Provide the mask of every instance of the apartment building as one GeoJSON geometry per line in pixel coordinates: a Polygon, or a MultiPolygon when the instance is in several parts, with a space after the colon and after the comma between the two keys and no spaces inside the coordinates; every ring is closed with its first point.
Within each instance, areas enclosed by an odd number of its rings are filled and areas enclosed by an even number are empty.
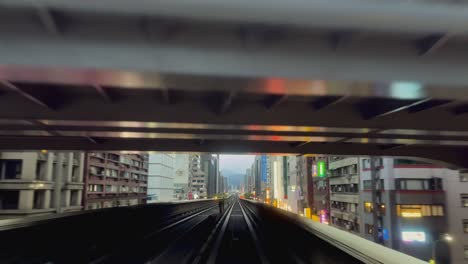
{"type": "Polygon", "coordinates": [[[189,187],[190,192],[189,193],[189,199],[193,199],[206,198],[207,196],[207,185],[206,176],[201,167],[201,156],[198,154],[190,154],[189,159],[190,172],[189,187]]]}
{"type": "Polygon", "coordinates": [[[447,206],[448,224],[449,233],[455,240],[450,245],[452,263],[468,264],[468,171],[461,171],[458,176],[445,178],[444,184],[446,185],[447,201],[446,208],[447,206]]]}
{"type": "Polygon", "coordinates": [[[330,223],[334,226],[358,235],[361,233],[362,224],[359,215],[360,194],[359,187],[359,176],[358,172],[359,162],[359,158],[355,157],[329,157],[329,173],[330,207],[330,223]]]}
{"type": "MultiPolygon", "coordinates": [[[[377,178],[376,183],[380,194],[374,205],[372,201],[371,173],[370,158],[360,158],[361,168],[360,172],[361,182],[362,219],[364,226],[362,231],[364,237],[407,254],[427,261],[431,258],[432,242],[440,239],[444,234],[448,233],[447,198],[447,179],[457,179],[458,172],[436,165],[416,160],[396,158],[379,158],[376,167],[377,178]],[[378,207],[375,217],[373,211],[378,207]]],[[[437,253],[437,263],[450,263],[450,255],[442,248],[448,246],[438,242],[437,253]]]]}
{"type": "Polygon", "coordinates": [[[44,214],[65,212],[79,210],[83,208],[82,198],[84,182],[83,184],[84,154],[79,152],[52,152],[44,150],[43,151],[25,152],[0,152],[0,218],[11,218],[44,214]]]}
{"type": "Polygon", "coordinates": [[[86,183],[84,204],[86,209],[94,209],[142,204],[146,203],[147,193],[148,169],[148,154],[132,154],[117,152],[92,152],[86,154],[85,161],[86,159],[85,182],[86,183]]]}
{"type": "Polygon", "coordinates": [[[149,154],[148,175],[148,199],[152,201],[172,201],[174,198],[174,182],[175,172],[174,168],[175,162],[175,154],[163,152],[149,154]]]}

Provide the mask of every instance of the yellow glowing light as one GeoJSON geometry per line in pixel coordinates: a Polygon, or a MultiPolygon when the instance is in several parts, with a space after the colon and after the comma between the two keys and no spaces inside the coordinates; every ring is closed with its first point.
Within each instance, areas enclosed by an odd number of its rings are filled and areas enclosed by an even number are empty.
{"type": "Polygon", "coordinates": [[[422,216],[421,212],[402,212],[401,215],[402,213],[402,217],[409,218],[418,218],[422,217],[422,216]]]}
{"type": "Polygon", "coordinates": [[[42,149],[41,152],[43,154],[47,154],[48,150],[44,149],[42,149]]]}

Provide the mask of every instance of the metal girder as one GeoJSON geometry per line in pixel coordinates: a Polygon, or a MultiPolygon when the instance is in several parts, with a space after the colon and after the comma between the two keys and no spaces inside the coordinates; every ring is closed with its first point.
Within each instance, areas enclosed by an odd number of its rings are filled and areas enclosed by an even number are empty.
{"type": "MultiPolygon", "coordinates": [[[[468,131],[468,123],[452,119],[452,114],[443,107],[436,108],[432,111],[422,111],[412,114],[401,112],[396,120],[376,118],[372,119],[362,119],[360,111],[365,111],[364,107],[358,108],[353,105],[353,100],[345,100],[337,107],[330,108],[325,111],[311,111],[309,100],[291,98],[286,107],[277,107],[272,111],[268,111],[263,103],[250,99],[250,95],[239,95],[236,99],[236,104],[232,104],[227,112],[221,116],[217,114],[219,110],[218,105],[210,105],[199,97],[193,97],[189,94],[175,104],[156,104],[154,98],[154,91],[150,90],[126,91],[119,90],[125,99],[111,104],[104,104],[89,93],[75,94],[78,99],[68,98],[67,93],[61,97],[62,90],[57,90],[51,98],[59,99],[62,104],[59,111],[50,111],[12,95],[0,97],[0,118],[7,119],[22,119],[26,117],[30,119],[49,120],[79,120],[96,123],[102,123],[106,121],[125,122],[140,122],[144,126],[160,126],[160,123],[172,123],[178,126],[182,124],[192,124],[226,126],[238,125],[254,128],[260,126],[286,127],[293,130],[314,129],[318,127],[345,128],[358,130],[371,128],[390,129],[410,129],[439,131],[442,129],[456,131],[468,131]],[[436,118],[439,122],[433,122],[436,118]]],[[[375,116],[409,104],[410,102],[404,100],[388,106],[383,102],[371,106],[376,108],[368,108],[367,117],[375,116]]],[[[29,89],[47,91],[42,86],[34,86],[29,89]]],[[[380,101],[375,97],[374,102],[380,101]]]]}
{"type": "MultiPolygon", "coordinates": [[[[37,33],[37,27],[29,25],[21,26],[22,30],[0,30],[2,37],[9,40],[7,45],[0,45],[0,65],[10,65],[2,67],[0,77],[12,81],[11,75],[32,76],[30,72],[11,72],[12,65],[42,68],[42,74],[33,74],[37,82],[54,79],[64,79],[65,84],[78,79],[105,86],[107,85],[91,79],[102,79],[106,82],[120,83],[121,86],[148,87],[148,78],[142,77],[149,75],[149,80],[157,83],[166,82],[161,73],[185,74],[199,76],[220,77],[239,76],[237,77],[270,79],[271,75],[285,78],[310,80],[311,76],[323,80],[367,80],[371,82],[389,82],[389,88],[380,95],[395,95],[401,85],[412,85],[411,91],[404,94],[425,93],[425,83],[434,83],[454,86],[459,85],[466,89],[468,67],[449,54],[441,54],[428,63],[415,54],[409,54],[407,45],[397,44],[390,42],[365,43],[341,50],[339,56],[324,43],[323,37],[307,33],[291,33],[287,40],[278,42],[272,47],[256,51],[246,49],[231,30],[217,30],[216,34],[210,33],[216,29],[202,27],[198,31],[196,26],[180,40],[148,42],[140,26],[120,27],[109,22],[105,26],[87,29],[91,32],[84,37],[76,28],[91,27],[87,24],[82,25],[77,21],[78,25],[67,27],[67,39],[37,33]],[[398,82],[394,80],[415,80],[411,82],[398,82]],[[109,77],[108,72],[120,73],[109,77]],[[45,73],[48,68],[51,74],[45,73]]],[[[308,90],[327,92],[334,96],[333,89],[322,89],[318,80],[315,89],[308,90]]],[[[447,97],[459,95],[446,92],[438,95],[447,97]]],[[[461,48],[453,51],[465,54],[461,48]]],[[[443,86],[445,90],[451,87],[443,86]]]]}
{"type": "Polygon", "coordinates": [[[424,56],[429,55],[434,53],[444,45],[448,42],[447,41],[453,36],[450,34],[433,34],[428,36],[427,36],[418,40],[416,44],[418,49],[419,54],[420,56],[424,56]]]}
{"type": "Polygon", "coordinates": [[[382,1],[376,2],[353,0],[313,0],[307,1],[291,0],[286,3],[278,0],[237,1],[223,0],[206,0],[202,1],[192,0],[171,0],[149,1],[140,0],[128,1],[122,1],[102,0],[98,1],[48,0],[4,0],[0,3],[6,7],[17,7],[28,8],[38,5],[70,11],[81,11],[117,14],[158,16],[231,23],[262,24],[285,25],[303,27],[342,29],[354,28],[375,31],[408,32],[424,32],[430,34],[434,32],[465,32],[468,21],[465,6],[441,2],[428,4],[424,1],[406,2],[403,10],[400,2],[390,1],[382,1]]]}

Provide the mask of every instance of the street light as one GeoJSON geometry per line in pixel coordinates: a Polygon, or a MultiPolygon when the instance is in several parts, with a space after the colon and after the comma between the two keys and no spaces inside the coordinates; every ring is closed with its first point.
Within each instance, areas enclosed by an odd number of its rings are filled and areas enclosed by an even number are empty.
{"type": "Polygon", "coordinates": [[[438,242],[442,241],[451,242],[453,241],[453,237],[449,234],[445,234],[440,238],[438,239],[433,241],[432,246],[432,258],[430,262],[432,264],[436,264],[436,246],[438,242]]]}

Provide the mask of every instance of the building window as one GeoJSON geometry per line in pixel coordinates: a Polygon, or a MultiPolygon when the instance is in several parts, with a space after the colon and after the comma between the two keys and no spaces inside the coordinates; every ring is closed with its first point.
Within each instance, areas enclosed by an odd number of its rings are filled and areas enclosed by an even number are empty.
{"type": "Polygon", "coordinates": [[[45,200],[45,190],[36,190],[34,191],[33,204],[33,209],[39,209],[43,208],[43,204],[45,203],[44,198],[45,200]]]}
{"type": "Polygon", "coordinates": [[[374,226],[370,224],[365,224],[365,232],[368,234],[373,234],[373,232],[374,226]]]}
{"type": "Polygon", "coordinates": [[[21,178],[22,164],[22,160],[0,160],[0,179],[17,179],[21,178]]]}
{"type": "Polygon", "coordinates": [[[89,185],[88,186],[88,192],[102,192],[103,190],[103,185],[91,184],[89,185]]]}
{"type": "Polygon", "coordinates": [[[468,207],[468,194],[460,194],[461,200],[461,206],[464,207],[468,207]]]}
{"type": "Polygon", "coordinates": [[[1,190],[0,191],[0,209],[18,209],[19,193],[19,191],[1,190]]]}
{"type": "Polygon", "coordinates": [[[403,165],[430,165],[432,164],[428,163],[420,161],[415,160],[401,159],[394,159],[394,166],[403,165]]]}
{"type": "MultiPolygon", "coordinates": [[[[367,213],[373,213],[373,204],[370,202],[365,202],[364,205],[364,211],[367,213]]],[[[385,215],[386,210],[384,209],[386,208],[385,204],[381,204],[380,207],[380,213],[383,215],[385,215]]]]}
{"type": "Polygon", "coordinates": [[[365,202],[364,205],[364,211],[368,213],[372,213],[373,211],[373,204],[370,202],[365,202]]]}
{"type": "Polygon", "coordinates": [[[398,190],[443,190],[442,182],[442,178],[434,178],[430,179],[397,179],[395,180],[396,186],[398,190]]]}
{"type": "Polygon", "coordinates": [[[397,205],[397,215],[406,218],[417,218],[425,216],[443,216],[444,214],[443,206],[439,205],[397,205]]]}
{"type": "MultiPolygon", "coordinates": [[[[370,180],[364,180],[363,183],[363,190],[372,190],[372,181],[370,180]]],[[[379,190],[384,190],[384,181],[383,179],[379,179],[379,181],[377,183],[376,189],[379,190]]]]}
{"type": "Polygon", "coordinates": [[[463,222],[463,227],[464,233],[468,233],[468,219],[464,219],[463,222]]]}
{"type": "Polygon", "coordinates": [[[460,176],[460,181],[463,182],[468,182],[468,174],[462,173],[458,176],[460,176]]]}

